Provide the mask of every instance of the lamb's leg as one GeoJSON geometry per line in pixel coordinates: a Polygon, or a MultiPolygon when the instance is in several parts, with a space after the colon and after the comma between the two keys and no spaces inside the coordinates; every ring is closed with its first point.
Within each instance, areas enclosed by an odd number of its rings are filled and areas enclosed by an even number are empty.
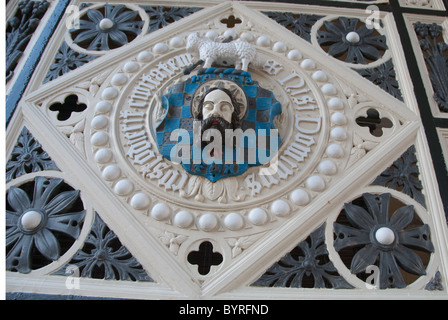
{"type": "Polygon", "coordinates": [[[197,62],[192,65],[188,67],[183,70],[184,75],[189,75],[195,68],[204,63],[204,61],[202,60],[198,60],[197,62]]]}
{"type": "Polygon", "coordinates": [[[243,71],[247,71],[248,69],[249,61],[250,63],[249,59],[247,59],[243,58],[242,61],[242,69],[243,71]]]}
{"type": "Polygon", "coordinates": [[[214,62],[214,59],[209,57],[208,59],[207,57],[203,66],[203,68],[209,68],[211,67],[213,62],[214,62]]]}
{"type": "Polygon", "coordinates": [[[241,62],[239,59],[235,64],[235,69],[240,70],[242,66],[241,62]]]}

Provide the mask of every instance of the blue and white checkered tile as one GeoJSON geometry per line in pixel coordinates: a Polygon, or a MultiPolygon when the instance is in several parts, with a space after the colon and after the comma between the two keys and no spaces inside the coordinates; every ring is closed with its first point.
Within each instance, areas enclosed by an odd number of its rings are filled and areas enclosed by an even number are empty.
{"type": "Polygon", "coordinates": [[[250,167],[263,165],[276,155],[280,144],[280,138],[278,134],[271,136],[271,130],[276,130],[273,121],[276,116],[281,113],[281,105],[275,98],[272,92],[261,87],[257,81],[253,81],[249,72],[234,69],[214,68],[200,70],[197,75],[192,76],[184,82],[173,85],[162,98],[162,105],[166,111],[165,117],[156,130],[156,138],[159,151],[166,159],[171,160],[171,155],[189,147],[189,159],[182,159],[182,167],[191,174],[200,175],[214,182],[222,178],[241,175],[250,167]],[[191,112],[191,104],[196,90],[205,82],[220,79],[233,81],[243,89],[247,99],[247,111],[241,122],[241,128],[243,133],[250,133],[249,129],[253,129],[256,134],[256,143],[251,143],[247,137],[239,147],[243,152],[234,149],[232,156],[227,155],[223,147],[221,162],[218,156],[213,156],[214,161],[210,161],[210,158],[199,161],[192,161],[193,157],[197,158],[202,156],[202,150],[194,150],[193,141],[193,132],[194,118],[191,112]],[[178,134],[177,142],[170,140],[172,132],[178,129],[184,129],[183,134],[178,134]],[[188,132],[188,137],[185,137],[185,132],[188,132]],[[244,154],[244,159],[241,159],[241,154],[244,154]],[[188,147],[185,142],[191,143],[188,147]]]}

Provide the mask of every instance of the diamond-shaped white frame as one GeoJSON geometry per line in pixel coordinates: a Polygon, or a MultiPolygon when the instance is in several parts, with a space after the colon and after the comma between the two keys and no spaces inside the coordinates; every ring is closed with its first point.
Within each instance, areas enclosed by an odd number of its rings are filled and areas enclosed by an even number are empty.
{"type": "MultiPolygon", "coordinates": [[[[92,279],[83,279],[84,288],[76,294],[106,296],[137,297],[204,298],[250,296],[260,298],[274,295],[279,298],[291,297],[286,289],[244,288],[254,281],[271,265],[323,223],[339,212],[344,202],[348,202],[364,190],[369,190],[369,183],[412,144],[416,144],[419,152],[425,195],[428,201],[428,211],[440,213],[427,215],[422,219],[431,226],[436,250],[430,267],[446,271],[446,230],[436,184],[429,183],[435,181],[429,158],[424,153],[427,149],[424,134],[418,116],[405,105],[322,52],[300,38],[296,37],[267,17],[241,3],[226,2],[216,6],[204,9],[189,17],[135,41],[129,45],[111,52],[81,68],[36,89],[25,96],[8,128],[7,151],[11,149],[21,128],[24,123],[48,152],[73,186],[80,189],[90,200],[103,219],[144,267],[156,282],[151,284],[115,284],[118,288],[108,293],[108,284],[103,282],[98,288],[98,282],[92,279]],[[369,103],[374,101],[377,109],[395,120],[394,132],[374,141],[375,145],[366,155],[349,163],[351,168],[344,168],[344,175],[333,180],[323,192],[317,192],[310,203],[302,208],[299,213],[270,229],[259,229],[259,235],[252,245],[234,260],[224,254],[230,262],[206,278],[194,278],[186,262],[176,257],[159,239],[160,224],[143,223],[138,215],[129,214],[129,205],[117,196],[102,178],[89,150],[85,148],[85,154],[71,143],[61,126],[57,127],[52,116],[45,107],[70,93],[77,92],[88,105],[93,105],[98,101],[98,97],[108,86],[114,70],[118,64],[135,58],[136,54],[163,42],[182,32],[205,28],[203,21],[211,21],[230,14],[236,15],[252,23],[252,31],[262,33],[287,45],[290,49],[299,48],[304,58],[311,58],[334,79],[344,94],[348,105],[346,110],[354,127],[354,117],[362,115],[369,103]],[[90,84],[98,82],[97,97],[79,86],[84,83],[90,84]]],[[[29,276],[7,273],[7,283],[10,288],[33,288],[43,281],[48,284],[47,292],[68,294],[63,285],[64,280],[38,271],[29,276]]],[[[194,234],[195,241],[215,238],[215,233],[194,234]]],[[[340,298],[358,295],[357,290],[341,290],[340,298]]],[[[81,115],[65,125],[74,127],[83,120],[81,115]]],[[[356,128],[356,134],[368,137],[367,131],[356,128]]],[[[311,291],[316,297],[326,293],[311,291]]],[[[84,135],[89,137],[87,121],[84,135]]],[[[392,291],[398,296],[403,292],[392,291]]],[[[217,239],[224,240],[216,233],[217,239]]]]}

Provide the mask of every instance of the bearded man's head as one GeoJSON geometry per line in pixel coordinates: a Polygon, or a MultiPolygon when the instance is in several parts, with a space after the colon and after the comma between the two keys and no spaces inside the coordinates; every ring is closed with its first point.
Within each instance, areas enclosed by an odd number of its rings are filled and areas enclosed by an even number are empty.
{"type": "Polygon", "coordinates": [[[225,129],[236,129],[240,127],[240,105],[232,94],[228,89],[215,87],[207,90],[202,96],[199,103],[198,113],[196,119],[201,121],[201,133],[208,129],[218,129],[224,138],[225,134],[225,129]]]}

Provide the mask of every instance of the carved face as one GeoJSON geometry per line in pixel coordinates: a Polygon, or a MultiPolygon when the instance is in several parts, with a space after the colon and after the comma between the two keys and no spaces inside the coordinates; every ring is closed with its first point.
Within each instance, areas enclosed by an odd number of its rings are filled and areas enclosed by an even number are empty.
{"type": "Polygon", "coordinates": [[[232,103],[231,98],[223,91],[218,89],[213,91],[209,93],[205,96],[202,108],[203,119],[205,120],[212,117],[217,118],[221,118],[230,123],[232,120],[232,115],[234,111],[234,107],[232,103]]]}

